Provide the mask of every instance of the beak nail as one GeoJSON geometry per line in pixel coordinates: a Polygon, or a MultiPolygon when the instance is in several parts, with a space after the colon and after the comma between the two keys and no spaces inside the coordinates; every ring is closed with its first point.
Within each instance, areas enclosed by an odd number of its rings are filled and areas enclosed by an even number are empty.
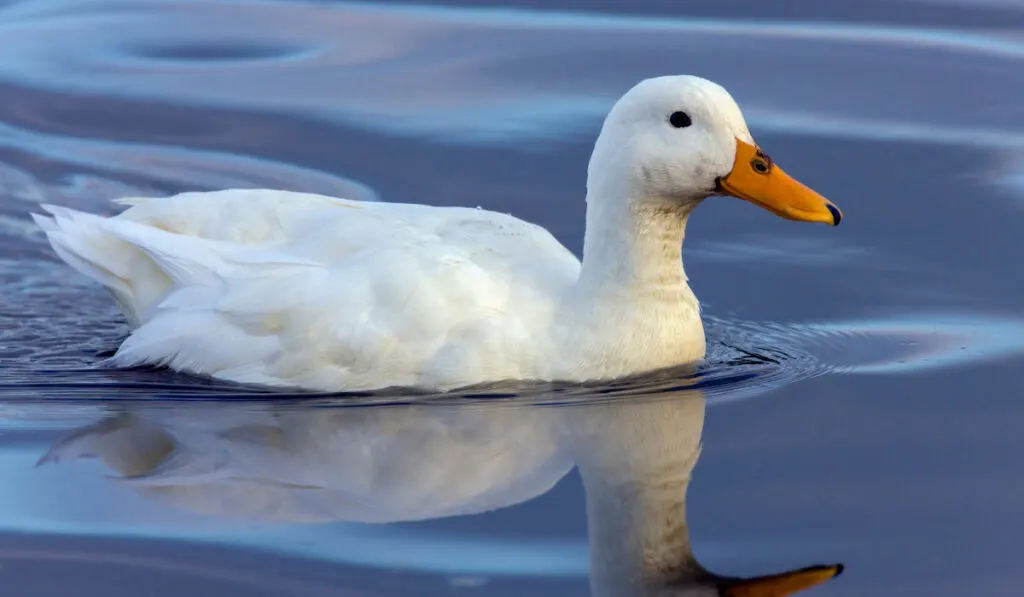
{"type": "Polygon", "coordinates": [[[838,226],[842,219],[842,215],[838,208],[831,204],[827,204],[826,207],[831,214],[833,218],[833,226],[838,226]]]}

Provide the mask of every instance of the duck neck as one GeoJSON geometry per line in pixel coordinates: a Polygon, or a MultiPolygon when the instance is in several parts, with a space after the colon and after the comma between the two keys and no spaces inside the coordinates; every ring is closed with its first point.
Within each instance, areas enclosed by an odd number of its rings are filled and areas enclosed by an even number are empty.
{"type": "Polygon", "coordinates": [[[661,200],[649,198],[620,200],[595,195],[592,190],[588,195],[588,200],[582,267],[577,286],[591,297],[602,297],[612,293],[634,297],[677,295],[688,290],[682,263],[681,249],[688,217],[696,202],[683,203],[669,199],[661,200]]]}
{"type": "Polygon", "coordinates": [[[693,204],[656,200],[612,201],[588,195],[587,225],[582,265],[577,282],[561,304],[560,325],[554,329],[562,349],[569,357],[552,369],[551,377],[563,379],[607,379],[699,360],[704,356],[705,345],[698,301],[688,286],[682,265],[681,250],[686,222],[693,204]]]}

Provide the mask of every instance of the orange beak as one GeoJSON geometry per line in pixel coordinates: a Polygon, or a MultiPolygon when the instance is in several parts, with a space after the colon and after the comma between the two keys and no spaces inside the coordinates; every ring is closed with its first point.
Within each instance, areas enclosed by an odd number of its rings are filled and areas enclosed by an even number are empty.
{"type": "Polygon", "coordinates": [[[820,222],[835,226],[839,224],[843,215],[835,205],[814,191],[789,176],[757,147],[737,139],[736,155],[733,167],[729,174],[718,181],[718,192],[749,201],[787,219],[810,222],[820,222]]]}
{"type": "Polygon", "coordinates": [[[749,579],[726,581],[720,585],[720,594],[724,597],[784,597],[825,582],[839,575],[843,570],[843,566],[839,564],[828,566],[815,566],[774,575],[758,577],[749,579]]]}

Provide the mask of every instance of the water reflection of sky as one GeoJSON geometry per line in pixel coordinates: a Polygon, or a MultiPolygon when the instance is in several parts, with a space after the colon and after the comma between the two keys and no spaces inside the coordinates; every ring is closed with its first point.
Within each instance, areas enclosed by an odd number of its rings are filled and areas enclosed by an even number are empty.
{"type": "MultiPolygon", "coordinates": [[[[70,197],[101,194],[113,197],[160,193],[156,188],[142,190],[119,181],[144,173],[149,179],[167,184],[186,178],[198,188],[283,187],[364,200],[376,200],[375,193],[365,185],[323,172],[290,164],[236,154],[148,144],[120,142],[41,133],[0,123],[0,149],[27,149],[33,152],[34,158],[62,164],[80,171],[105,173],[103,178],[76,175],[62,180],[56,185],[47,185],[10,164],[1,164],[4,197],[25,201],[26,205],[65,200],[70,197]]],[[[17,221],[30,224],[19,217],[17,221]]]]}
{"type": "Polygon", "coordinates": [[[715,77],[739,97],[756,128],[886,140],[915,140],[998,147],[1020,147],[1024,132],[1018,125],[1023,108],[1013,100],[1024,84],[1024,42],[1008,33],[838,23],[752,22],[499,9],[446,8],[348,3],[242,2],[218,3],[178,0],[140,4],[90,0],[17,3],[3,9],[0,48],[19,59],[0,64],[0,77],[11,82],[78,93],[156,98],[166,101],[311,115],[395,134],[477,142],[558,136],[592,125],[623,90],[644,74],[685,71],[715,77]],[[812,73],[834,73],[825,86],[812,73]]]}

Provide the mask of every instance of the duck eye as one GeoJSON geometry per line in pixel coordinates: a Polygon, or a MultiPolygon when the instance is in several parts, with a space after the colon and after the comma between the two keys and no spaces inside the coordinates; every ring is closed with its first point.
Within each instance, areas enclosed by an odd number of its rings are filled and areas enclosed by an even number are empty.
{"type": "Polygon", "coordinates": [[[674,128],[684,128],[691,125],[692,121],[688,114],[681,111],[677,111],[670,114],[669,121],[674,128]]]}
{"type": "Polygon", "coordinates": [[[760,174],[766,174],[770,172],[772,168],[772,159],[764,153],[758,148],[756,151],[755,156],[751,161],[751,166],[754,171],[760,174]]]}

